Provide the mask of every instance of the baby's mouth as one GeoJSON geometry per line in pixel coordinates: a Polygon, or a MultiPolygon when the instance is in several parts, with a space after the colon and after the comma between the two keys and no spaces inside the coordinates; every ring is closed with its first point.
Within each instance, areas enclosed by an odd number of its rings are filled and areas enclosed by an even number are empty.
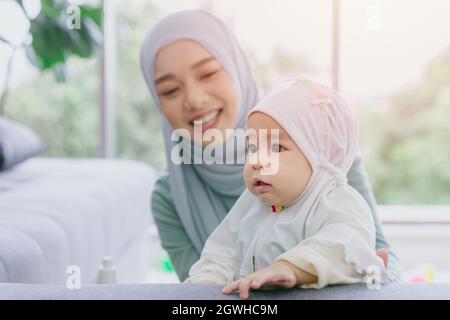
{"type": "Polygon", "coordinates": [[[261,193],[263,193],[269,191],[272,187],[272,185],[261,180],[257,179],[254,181],[254,185],[256,192],[261,193]]]}

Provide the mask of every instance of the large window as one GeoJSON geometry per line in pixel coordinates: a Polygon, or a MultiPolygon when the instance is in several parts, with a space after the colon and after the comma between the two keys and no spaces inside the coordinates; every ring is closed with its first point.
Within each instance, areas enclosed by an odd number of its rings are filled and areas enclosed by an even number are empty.
{"type": "Polygon", "coordinates": [[[379,202],[387,204],[450,204],[450,21],[447,16],[450,11],[450,2],[445,0],[417,1],[347,0],[341,2],[341,40],[340,89],[356,108],[360,118],[361,146],[375,191],[379,202]]]}
{"type": "MultiPolygon", "coordinates": [[[[139,64],[140,45],[149,29],[163,16],[179,10],[201,8],[216,14],[233,30],[251,61],[257,78],[263,89],[267,91],[282,80],[295,75],[305,75],[328,84],[339,83],[339,89],[351,104],[358,116],[360,127],[360,146],[378,201],[383,204],[450,204],[450,198],[450,45],[450,2],[446,0],[418,0],[413,3],[405,0],[318,0],[286,0],[282,1],[264,0],[172,0],[115,0],[116,37],[115,56],[116,82],[113,93],[115,110],[113,120],[115,135],[115,157],[143,160],[161,170],[165,165],[164,148],[160,128],[160,119],[143,79],[139,64]]],[[[26,62],[24,50],[19,50],[14,59],[5,115],[33,127],[48,144],[45,156],[80,157],[100,155],[102,143],[101,82],[101,59],[72,60],[69,66],[70,76],[69,82],[59,84],[51,73],[40,74],[26,62]]],[[[14,1],[0,1],[0,30],[5,31],[4,36],[20,38],[27,26],[18,13],[5,7],[14,5],[14,1]]],[[[0,74],[4,77],[10,49],[0,42],[0,74]]]]}
{"type": "Polygon", "coordinates": [[[161,131],[159,112],[156,107],[146,86],[140,67],[140,47],[146,34],[160,17],[160,9],[150,1],[135,1],[131,5],[130,1],[117,1],[117,73],[116,114],[117,156],[123,158],[139,159],[161,169],[165,166],[165,154],[161,131]]]}

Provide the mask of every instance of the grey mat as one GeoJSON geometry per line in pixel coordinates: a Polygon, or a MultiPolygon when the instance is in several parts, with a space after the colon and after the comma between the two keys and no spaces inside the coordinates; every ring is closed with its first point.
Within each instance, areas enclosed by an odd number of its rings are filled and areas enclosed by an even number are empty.
{"type": "MultiPolygon", "coordinates": [[[[226,295],[221,294],[222,286],[189,285],[185,284],[153,284],[131,285],[106,285],[86,286],[78,290],[70,290],[62,286],[33,285],[21,284],[6,284],[0,284],[0,299],[103,299],[138,299],[193,300],[239,299],[238,294],[226,295]]],[[[279,299],[294,300],[302,300],[309,299],[314,300],[337,299],[386,299],[390,300],[403,299],[443,299],[450,300],[450,283],[422,284],[395,283],[382,286],[380,290],[370,290],[364,285],[354,285],[332,286],[319,290],[309,290],[297,289],[270,291],[255,291],[250,294],[250,299],[260,299],[275,300],[279,299]]]]}

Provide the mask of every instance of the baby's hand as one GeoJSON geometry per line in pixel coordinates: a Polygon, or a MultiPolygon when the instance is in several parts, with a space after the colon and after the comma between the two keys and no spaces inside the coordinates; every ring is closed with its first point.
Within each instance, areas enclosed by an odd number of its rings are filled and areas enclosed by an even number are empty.
{"type": "Polygon", "coordinates": [[[268,267],[253,273],[244,278],[235,281],[224,287],[222,291],[225,294],[229,294],[235,291],[239,291],[241,299],[248,299],[250,289],[259,289],[263,286],[273,286],[287,288],[293,288],[296,284],[296,274],[287,264],[277,261],[268,267]]]}

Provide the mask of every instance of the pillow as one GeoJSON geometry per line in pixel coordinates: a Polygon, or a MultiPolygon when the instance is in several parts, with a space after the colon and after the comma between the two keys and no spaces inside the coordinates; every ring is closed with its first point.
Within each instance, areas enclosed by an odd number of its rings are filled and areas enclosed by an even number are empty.
{"type": "Polygon", "coordinates": [[[31,129],[0,116],[0,170],[6,170],[38,154],[44,149],[44,145],[42,141],[31,129]]]}

